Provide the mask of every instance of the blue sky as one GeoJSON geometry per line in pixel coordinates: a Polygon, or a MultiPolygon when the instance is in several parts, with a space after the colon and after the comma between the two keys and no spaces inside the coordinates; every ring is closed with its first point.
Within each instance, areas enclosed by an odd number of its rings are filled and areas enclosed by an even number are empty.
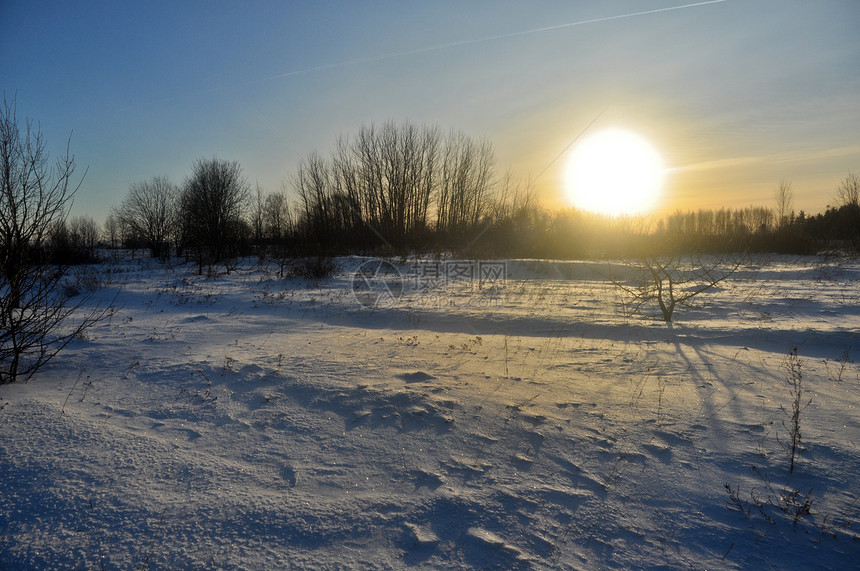
{"type": "Polygon", "coordinates": [[[501,169],[509,167],[525,181],[531,179],[546,206],[563,206],[561,151],[599,114],[593,129],[615,125],[633,130],[655,143],[670,168],[663,204],[665,210],[773,205],[772,192],[783,178],[793,182],[796,207],[817,213],[833,200],[838,182],[851,170],[860,170],[860,1],[730,0],[706,3],[662,0],[381,2],[50,2],[1,0],[0,11],[0,90],[17,101],[18,114],[38,120],[54,154],[62,151],[68,136],[81,170],[89,168],[73,212],[101,219],[126,195],[130,183],[163,174],[181,183],[196,158],[216,156],[240,161],[250,181],[276,191],[301,159],[316,149],[326,155],[340,136],[355,133],[361,125],[391,119],[433,124],[491,140],[501,169]]]}

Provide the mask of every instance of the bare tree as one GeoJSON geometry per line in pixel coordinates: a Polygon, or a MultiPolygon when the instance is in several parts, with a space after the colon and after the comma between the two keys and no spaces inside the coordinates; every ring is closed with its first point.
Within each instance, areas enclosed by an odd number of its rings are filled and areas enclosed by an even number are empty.
{"type": "Polygon", "coordinates": [[[113,250],[119,247],[121,239],[121,224],[116,214],[112,212],[112,213],[108,215],[105,221],[104,228],[103,237],[109,248],[113,250]]]}
{"type": "Polygon", "coordinates": [[[284,190],[267,195],[263,207],[263,226],[264,238],[268,246],[270,254],[279,262],[279,276],[283,277],[288,261],[287,256],[289,252],[288,246],[292,231],[292,223],[289,203],[286,192],[284,190]]]}
{"type": "Polygon", "coordinates": [[[355,206],[364,217],[364,221],[372,226],[385,240],[394,245],[403,245],[409,236],[413,236],[427,227],[427,216],[432,195],[439,143],[439,129],[428,127],[420,128],[410,123],[398,124],[386,121],[380,128],[372,124],[361,128],[351,147],[355,160],[348,163],[358,170],[355,179],[359,192],[358,198],[348,189],[338,189],[343,204],[355,206]]]}
{"type": "Polygon", "coordinates": [[[332,209],[333,193],[330,170],[326,160],[315,152],[299,164],[293,184],[299,199],[299,206],[301,210],[301,222],[302,232],[306,239],[319,245],[325,245],[333,238],[334,222],[331,213],[332,209]]]}
{"type": "Polygon", "coordinates": [[[333,198],[335,203],[336,214],[341,223],[344,236],[350,236],[347,240],[341,239],[341,243],[347,241],[354,246],[367,246],[380,240],[385,241],[390,240],[381,234],[378,228],[380,220],[378,207],[380,203],[378,192],[381,179],[374,177],[374,183],[365,175],[374,172],[370,156],[365,152],[363,156],[357,143],[350,145],[348,139],[340,138],[330,162],[333,198]]]}
{"type": "Polygon", "coordinates": [[[267,239],[273,243],[281,243],[286,239],[291,229],[292,223],[288,199],[285,191],[278,191],[270,194],[266,196],[263,210],[263,224],[264,234],[267,239]]]}
{"type": "Polygon", "coordinates": [[[79,254],[82,259],[88,261],[95,260],[100,231],[97,223],[90,216],[77,216],[70,219],[68,225],[69,239],[72,250],[79,254]]]}
{"type": "Polygon", "coordinates": [[[537,200],[532,186],[527,184],[523,185],[519,181],[515,180],[513,171],[509,168],[503,174],[495,192],[489,202],[488,215],[494,223],[513,218],[517,212],[535,207],[537,200]]]}
{"type": "Polygon", "coordinates": [[[75,162],[67,144],[66,154],[58,158],[52,168],[41,132],[28,119],[21,130],[17,119],[15,103],[10,104],[4,99],[0,114],[0,268],[0,384],[29,379],[76,336],[103,316],[105,312],[92,311],[79,319],[75,314],[85,300],[70,303],[64,287],[67,267],[54,263],[50,246],[50,232],[66,218],[71,201],[81,182],[73,184],[75,162]]]}
{"type": "Polygon", "coordinates": [[[671,323],[676,307],[681,306],[692,307],[694,298],[717,287],[720,283],[732,276],[745,260],[745,256],[737,256],[734,260],[727,256],[708,259],[698,256],[679,256],[647,256],[623,261],[630,275],[624,277],[610,274],[610,279],[625,297],[624,302],[631,314],[638,314],[648,304],[656,302],[659,307],[663,321],[671,323]]]}
{"type": "Polygon", "coordinates": [[[774,195],[777,206],[777,223],[780,228],[786,227],[789,223],[794,214],[793,209],[793,191],[791,182],[785,179],[782,179],[775,191],[774,195]]]}
{"type": "Polygon", "coordinates": [[[238,162],[213,158],[195,160],[191,176],[187,179],[181,197],[181,220],[184,245],[195,252],[198,262],[198,270],[201,274],[204,263],[214,264],[228,261],[236,256],[236,247],[246,227],[242,219],[244,210],[250,193],[249,186],[238,162]]]}
{"type": "Polygon", "coordinates": [[[250,198],[250,204],[249,221],[252,233],[252,238],[255,244],[261,245],[264,239],[265,203],[266,195],[258,182],[255,186],[250,198]]]}
{"type": "Polygon", "coordinates": [[[474,141],[461,133],[453,132],[446,138],[442,137],[438,128],[404,123],[387,122],[380,126],[364,125],[353,139],[341,138],[329,160],[313,152],[300,166],[293,182],[299,200],[300,228],[313,242],[355,246],[383,245],[399,248],[417,245],[430,234],[430,215],[435,214],[437,229],[462,238],[467,231],[475,229],[483,216],[489,212],[488,204],[493,186],[494,159],[491,145],[485,141],[474,141]]]}
{"type": "Polygon", "coordinates": [[[179,191],[176,186],[163,176],[157,176],[147,181],[131,183],[128,194],[113,214],[127,227],[137,241],[149,248],[152,256],[164,260],[169,256],[171,238],[175,232],[179,191]]]}
{"type": "Polygon", "coordinates": [[[837,199],[840,206],[846,206],[851,205],[856,206],[860,205],[860,174],[854,172],[850,172],[841,182],[837,190],[837,199]]]}
{"type": "Polygon", "coordinates": [[[474,231],[487,210],[489,194],[492,189],[492,178],[495,159],[491,144],[486,141],[474,141],[463,134],[452,132],[446,141],[442,152],[441,177],[436,204],[437,208],[437,228],[458,240],[462,240],[467,232],[474,231]]]}

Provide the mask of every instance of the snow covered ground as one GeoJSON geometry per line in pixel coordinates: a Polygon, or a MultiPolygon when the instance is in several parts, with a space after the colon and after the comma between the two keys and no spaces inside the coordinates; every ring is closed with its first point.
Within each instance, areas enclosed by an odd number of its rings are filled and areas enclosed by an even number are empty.
{"type": "Polygon", "coordinates": [[[671,325],[646,317],[626,317],[605,275],[608,263],[510,261],[486,282],[464,272],[444,280],[447,261],[395,262],[405,281],[385,291],[352,279],[364,259],[343,258],[338,276],[327,280],[281,279],[250,260],[234,274],[212,278],[196,276],[190,266],[165,268],[147,260],[114,263],[109,282],[89,303],[116,299],[117,313],[76,341],[30,383],[0,386],[0,568],[270,569],[287,568],[606,568],[784,569],[857,567],[860,552],[860,368],[860,261],[809,257],[760,260],[734,276],[699,309],[678,309],[671,325]],[[797,346],[803,374],[802,446],[793,475],[788,473],[791,398],[785,357],[797,346]],[[375,308],[363,307],[377,291],[394,293],[375,308]]]}

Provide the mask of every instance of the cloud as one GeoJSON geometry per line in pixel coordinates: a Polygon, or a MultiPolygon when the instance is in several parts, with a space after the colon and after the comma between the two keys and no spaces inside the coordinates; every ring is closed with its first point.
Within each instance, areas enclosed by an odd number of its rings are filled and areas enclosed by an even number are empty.
{"type": "Polygon", "coordinates": [[[741,167],[764,164],[779,164],[811,161],[855,155],[860,155],[860,145],[838,147],[814,152],[800,151],[753,156],[727,158],[701,162],[669,168],[669,172],[690,172],[741,167]]]}

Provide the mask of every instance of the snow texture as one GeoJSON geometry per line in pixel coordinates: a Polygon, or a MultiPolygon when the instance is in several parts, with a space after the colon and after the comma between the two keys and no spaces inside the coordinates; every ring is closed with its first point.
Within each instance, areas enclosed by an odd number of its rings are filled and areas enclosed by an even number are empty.
{"type": "MultiPolygon", "coordinates": [[[[508,261],[504,283],[455,282],[405,290],[395,305],[373,309],[356,303],[350,279],[362,258],[342,258],[338,275],[325,281],[283,280],[249,260],[237,272],[215,278],[195,275],[191,266],[163,267],[151,261],[125,260],[92,268],[110,282],[90,302],[116,300],[117,312],[64,351],[30,383],[0,386],[0,569],[62,568],[189,569],[365,568],[625,569],[630,568],[790,569],[855,567],[860,559],[860,371],[860,262],[846,258],[774,258],[751,263],[715,292],[701,295],[705,308],[679,309],[671,325],[647,316],[627,317],[607,276],[608,262],[508,261]],[[794,473],[789,475],[787,353],[796,346],[803,364],[802,446],[794,473]]],[[[397,262],[407,282],[415,265],[397,262]]]]}

